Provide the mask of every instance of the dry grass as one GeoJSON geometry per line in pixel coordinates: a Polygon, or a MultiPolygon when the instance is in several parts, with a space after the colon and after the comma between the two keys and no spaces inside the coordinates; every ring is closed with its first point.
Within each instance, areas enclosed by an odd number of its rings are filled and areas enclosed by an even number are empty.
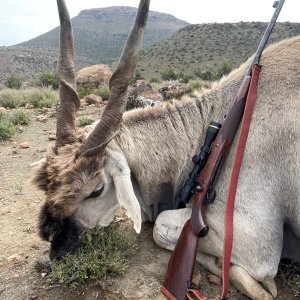
{"type": "Polygon", "coordinates": [[[16,108],[24,106],[28,103],[33,105],[34,107],[41,108],[45,107],[49,108],[54,106],[58,100],[58,92],[53,90],[50,88],[30,88],[28,89],[19,89],[21,90],[13,89],[6,89],[0,90],[0,106],[8,108],[16,108]]]}
{"type": "Polygon", "coordinates": [[[277,276],[283,281],[285,285],[286,285],[293,291],[295,299],[300,299],[300,266],[298,263],[292,262],[286,260],[282,260],[280,264],[277,276]]]}

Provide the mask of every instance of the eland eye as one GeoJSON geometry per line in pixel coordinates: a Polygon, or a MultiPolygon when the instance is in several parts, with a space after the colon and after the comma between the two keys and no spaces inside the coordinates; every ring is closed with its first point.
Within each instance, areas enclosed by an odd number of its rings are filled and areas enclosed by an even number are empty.
{"type": "Polygon", "coordinates": [[[101,195],[102,191],[103,193],[104,186],[103,186],[98,190],[94,191],[86,198],[95,198],[101,195]]]}

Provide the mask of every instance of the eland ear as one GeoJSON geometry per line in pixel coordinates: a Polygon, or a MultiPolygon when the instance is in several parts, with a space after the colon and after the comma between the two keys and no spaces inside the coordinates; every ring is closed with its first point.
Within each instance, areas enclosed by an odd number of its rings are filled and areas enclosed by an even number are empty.
{"type": "Polygon", "coordinates": [[[126,214],[133,222],[135,231],[140,234],[141,228],[142,219],[141,216],[141,208],[139,203],[135,195],[132,184],[130,176],[130,174],[123,174],[121,175],[115,175],[113,178],[114,183],[116,191],[116,196],[119,203],[121,207],[125,208],[126,212],[126,214]]]}
{"type": "Polygon", "coordinates": [[[117,200],[120,206],[126,210],[126,214],[133,222],[134,228],[137,233],[140,233],[141,229],[142,218],[141,213],[141,208],[134,191],[131,179],[131,172],[124,154],[116,145],[112,145],[106,148],[106,153],[107,157],[106,164],[106,168],[114,183],[116,195],[117,200]]]}

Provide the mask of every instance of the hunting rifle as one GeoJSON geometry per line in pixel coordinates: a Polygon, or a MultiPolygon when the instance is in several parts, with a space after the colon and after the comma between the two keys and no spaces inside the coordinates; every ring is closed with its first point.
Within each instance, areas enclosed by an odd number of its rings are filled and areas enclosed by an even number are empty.
{"type": "Polygon", "coordinates": [[[259,64],[260,58],[274,26],[285,0],[274,1],[273,7],[275,11],[270,21],[257,49],[252,62],[244,78],[234,101],[233,105],[226,118],[222,126],[216,122],[211,122],[205,140],[204,144],[199,155],[193,158],[195,166],[184,186],[180,194],[177,207],[184,207],[195,192],[191,218],[185,224],[169,261],[166,275],[163,284],[162,291],[169,299],[176,300],[185,300],[187,297],[187,291],[194,288],[192,280],[198,245],[199,238],[207,235],[209,229],[204,220],[204,216],[205,204],[213,201],[215,193],[214,191],[217,178],[224,161],[228,154],[235,135],[241,122],[243,116],[251,82],[252,76],[258,78],[260,69],[259,64]]]}

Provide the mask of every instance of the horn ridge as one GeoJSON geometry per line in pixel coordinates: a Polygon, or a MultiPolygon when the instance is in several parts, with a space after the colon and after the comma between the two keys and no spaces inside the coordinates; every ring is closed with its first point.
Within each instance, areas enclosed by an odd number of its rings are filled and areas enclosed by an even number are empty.
{"type": "Polygon", "coordinates": [[[59,82],[59,93],[60,103],[57,114],[56,138],[56,142],[55,146],[56,150],[64,145],[73,143],[76,141],[75,126],[75,121],[76,113],[80,106],[80,100],[76,92],[76,87],[74,63],[74,44],[71,20],[69,14],[67,7],[64,0],[57,0],[57,4],[60,22],[60,41],[58,62],[56,71],[59,82]]]}
{"type": "Polygon", "coordinates": [[[122,116],[126,106],[127,100],[127,96],[126,94],[129,81],[136,67],[140,50],[143,42],[145,28],[148,16],[150,0],[141,0],[139,6],[134,25],[130,33],[124,48],[120,59],[118,65],[111,78],[109,84],[111,90],[109,98],[100,121],[87,139],[81,150],[81,155],[88,156],[95,155],[103,151],[108,142],[116,135],[119,130],[122,119],[122,116]]]}

